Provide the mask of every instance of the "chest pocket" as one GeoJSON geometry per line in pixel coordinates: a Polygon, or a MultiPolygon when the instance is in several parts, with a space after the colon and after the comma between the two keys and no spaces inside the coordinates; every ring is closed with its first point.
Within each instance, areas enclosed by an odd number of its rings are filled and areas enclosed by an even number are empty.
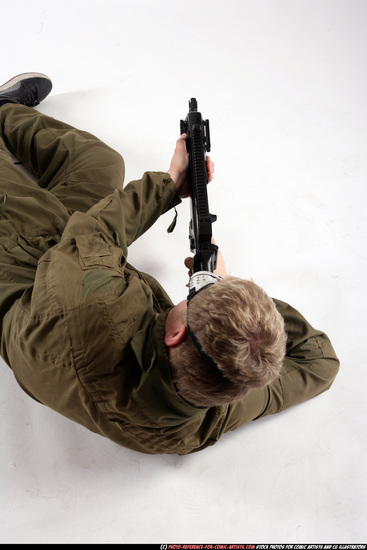
{"type": "Polygon", "coordinates": [[[75,240],[79,255],[80,263],[82,270],[98,267],[115,267],[116,263],[116,260],[112,245],[106,242],[104,235],[101,233],[93,233],[85,235],[79,235],[75,237],[75,240]]]}

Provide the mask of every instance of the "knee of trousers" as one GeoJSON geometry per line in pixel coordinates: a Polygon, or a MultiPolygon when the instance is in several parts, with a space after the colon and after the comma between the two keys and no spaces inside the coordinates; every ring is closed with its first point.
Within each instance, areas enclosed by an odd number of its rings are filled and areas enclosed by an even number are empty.
{"type": "Polygon", "coordinates": [[[114,166],[120,177],[123,182],[125,175],[125,163],[123,158],[121,154],[113,149],[109,148],[110,149],[110,153],[112,157],[114,166]]]}
{"type": "Polygon", "coordinates": [[[85,177],[86,180],[93,180],[102,178],[103,173],[103,180],[112,187],[121,188],[125,175],[125,163],[121,154],[100,140],[96,139],[94,140],[87,140],[82,145],[75,149],[69,168],[69,173],[72,179],[85,177]]]}

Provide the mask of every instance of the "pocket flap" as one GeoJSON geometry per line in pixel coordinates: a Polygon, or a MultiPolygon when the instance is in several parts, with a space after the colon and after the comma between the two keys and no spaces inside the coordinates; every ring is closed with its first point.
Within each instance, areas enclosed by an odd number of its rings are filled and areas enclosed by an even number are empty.
{"type": "Polygon", "coordinates": [[[75,237],[76,244],[82,264],[82,266],[87,267],[103,266],[110,267],[114,267],[113,256],[111,246],[107,243],[103,234],[101,233],[92,233],[85,235],[79,235],[75,237]]]}

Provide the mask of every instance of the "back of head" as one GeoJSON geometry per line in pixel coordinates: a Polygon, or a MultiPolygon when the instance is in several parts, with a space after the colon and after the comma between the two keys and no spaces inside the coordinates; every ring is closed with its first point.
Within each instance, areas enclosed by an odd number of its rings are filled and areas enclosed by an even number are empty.
{"type": "Polygon", "coordinates": [[[221,281],[198,293],[191,301],[187,310],[187,322],[205,354],[213,359],[218,368],[209,364],[202,358],[189,335],[175,351],[171,358],[171,363],[174,381],[180,395],[196,406],[208,407],[233,402],[243,397],[253,388],[259,388],[268,384],[279,374],[285,353],[286,335],[284,329],[284,321],[271,298],[255,283],[235,277],[227,277],[221,281]]]}

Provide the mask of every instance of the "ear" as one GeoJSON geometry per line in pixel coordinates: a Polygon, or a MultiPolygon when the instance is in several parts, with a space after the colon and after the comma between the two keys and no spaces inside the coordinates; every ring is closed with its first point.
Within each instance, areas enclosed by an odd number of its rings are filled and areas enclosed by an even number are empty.
{"type": "Polygon", "coordinates": [[[174,328],[170,328],[166,331],[164,340],[167,347],[171,347],[179,345],[185,338],[187,330],[187,329],[186,325],[182,324],[179,326],[175,326],[174,328]]]}

